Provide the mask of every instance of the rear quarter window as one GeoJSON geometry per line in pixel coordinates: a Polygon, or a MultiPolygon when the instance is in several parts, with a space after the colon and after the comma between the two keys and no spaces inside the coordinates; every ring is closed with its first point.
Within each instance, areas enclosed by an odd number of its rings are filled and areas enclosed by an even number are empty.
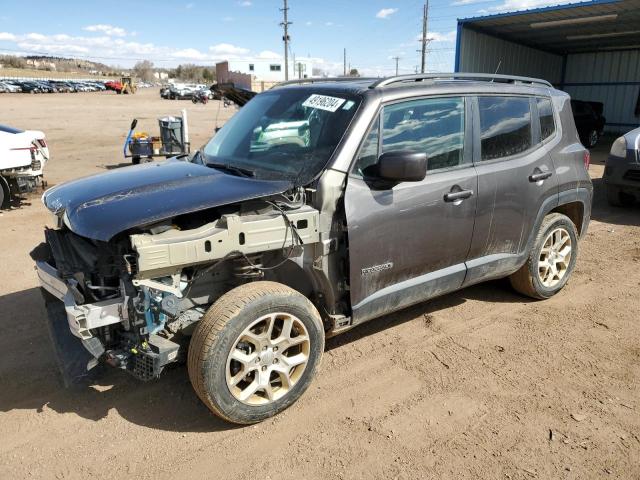
{"type": "Polygon", "coordinates": [[[549,98],[536,98],[539,121],[540,123],[540,139],[543,141],[552,136],[555,132],[555,124],[552,103],[549,98]]]}

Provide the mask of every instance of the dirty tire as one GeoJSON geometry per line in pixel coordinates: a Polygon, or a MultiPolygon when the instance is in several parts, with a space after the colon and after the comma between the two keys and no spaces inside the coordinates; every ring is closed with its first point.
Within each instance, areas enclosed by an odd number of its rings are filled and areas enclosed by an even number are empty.
{"type": "Polygon", "coordinates": [[[10,196],[10,192],[9,185],[3,177],[0,177],[0,209],[5,208],[9,206],[10,196]]]}
{"type": "Polygon", "coordinates": [[[188,371],[191,382],[198,396],[213,413],[230,422],[238,424],[250,424],[259,422],[284,410],[296,401],[305,391],[314,377],[324,349],[324,332],[320,316],[314,305],[302,294],[282,284],[268,281],[259,281],[245,284],[235,288],[224,295],[213,304],[198,323],[190,343],[188,355],[188,371]],[[283,312],[296,316],[304,325],[308,333],[310,342],[309,358],[301,376],[289,392],[282,397],[264,405],[248,405],[235,398],[227,385],[226,374],[228,356],[242,332],[257,319],[264,315],[277,312],[283,312]]]}
{"type": "Polygon", "coordinates": [[[558,213],[551,213],[544,218],[537,234],[528,258],[526,263],[516,272],[509,277],[512,287],[521,294],[537,299],[547,299],[559,292],[565,285],[569,279],[574,269],[578,253],[578,235],[576,227],[572,221],[565,215],[558,213]],[[562,228],[568,233],[571,240],[571,258],[565,274],[558,284],[551,287],[544,286],[538,274],[539,264],[538,264],[543,244],[550,233],[558,228],[562,228]]]}
{"type": "Polygon", "coordinates": [[[630,206],[635,202],[635,198],[631,195],[623,192],[619,188],[612,185],[606,184],[606,190],[607,202],[612,206],[619,207],[630,206]]]}

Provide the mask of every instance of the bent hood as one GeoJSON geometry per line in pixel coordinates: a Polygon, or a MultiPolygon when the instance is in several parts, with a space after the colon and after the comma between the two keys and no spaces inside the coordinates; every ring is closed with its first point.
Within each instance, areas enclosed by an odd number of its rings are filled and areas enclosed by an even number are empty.
{"type": "Polygon", "coordinates": [[[131,228],[167,219],[178,215],[285,192],[292,186],[288,181],[269,181],[233,176],[209,167],[173,159],[166,161],[127,167],[65,183],[47,190],[43,196],[43,202],[47,208],[58,215],[65,214],[68,227],[76,234],[96,240],[108,241],[117,234],[131,228]]]}

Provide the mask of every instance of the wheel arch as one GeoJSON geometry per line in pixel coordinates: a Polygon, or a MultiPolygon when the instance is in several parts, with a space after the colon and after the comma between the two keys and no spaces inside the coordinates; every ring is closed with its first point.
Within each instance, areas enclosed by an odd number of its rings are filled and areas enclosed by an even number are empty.
{"type": "Polygon", "coordinates": [[[550,211],[549,213],[560,213],[566,215],[575,225],[579,235],[581,236],[583,228],[584,220],[584,213],[585,207],[583,201],[575,201],[560,205],[559,205],[550,211]]]}

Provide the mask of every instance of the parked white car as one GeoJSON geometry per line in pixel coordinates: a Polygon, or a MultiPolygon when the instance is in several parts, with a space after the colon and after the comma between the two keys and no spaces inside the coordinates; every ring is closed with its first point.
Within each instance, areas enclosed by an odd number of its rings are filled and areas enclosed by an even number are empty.
{"type": "Polygon", "coordinates": [[[0,124],[0,208],[7,204],[12,194],[22,193],[32,191],[42,183],[44,166],[49,159],[49,153],[44,132],[30,130],[26,131],[6,126],[0,124]]]}
{"type": "Polygon", "coordinates": [[[6,92],[11,93],[20,93],[22,89],[18,86],[7,82],[1,81],[0,82],[0,88],[4,89],[6,92]]]}

